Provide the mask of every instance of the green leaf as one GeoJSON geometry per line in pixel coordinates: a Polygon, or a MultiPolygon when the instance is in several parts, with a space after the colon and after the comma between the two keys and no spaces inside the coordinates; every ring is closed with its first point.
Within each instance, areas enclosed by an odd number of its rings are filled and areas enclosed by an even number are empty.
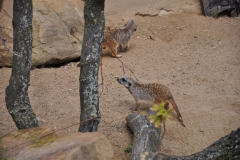
{"type": "Polygon", "coordinates": [[[159,110],[159,106],[155,104],[154,103],[153,107],[149,108],[153,111],[158,111],[159,110]]]}
{"type": "Polygon", "coordinates": [[[155,127],[158,128],[161,124],[161,120],[159,119],[157,119],[155,123],[155,127]]]}
{"type": "Polygon", "coordinates": [[[149,117],[153,124],[155,122],[158,117],[155,115],[150,115],[149,117]]]}
{"type": "Polygon", "coordinates": [[[128,147],[124,148],[125,153],[126,152],[130,152],[132,150],[133,146],[134,145],[129,145],[128,147]]]}
{"type": "Polygon", "coordinates": [[[174,109],[172,108],[171,108],[167,110],[165,110],[164,105],[165,107],[165,103],[161,103],[160,105],[154,104],[153,107],[149,108],[153,111],[156,111],[156,114],[155,115],[151,115],[149,116],[150,122],[151,123],[155,123],[155,127],[159,127],[163,121],[165,122],[167,118],[172,118],[172,115],[171,117],[170,112],[174,109]]]}

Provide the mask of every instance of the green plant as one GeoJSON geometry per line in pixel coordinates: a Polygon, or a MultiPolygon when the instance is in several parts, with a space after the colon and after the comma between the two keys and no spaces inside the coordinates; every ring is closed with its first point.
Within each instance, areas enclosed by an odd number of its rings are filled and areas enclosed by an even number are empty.
{"type": "Polygon", "coordinates": [[[130,152],[132,150],[133,146],[134,145],[129,145],[128,147],[124,148],[125,153],[126,152],[130,152]]]}
{"type": "Polygon", "coordinates": [[[153,114],[149,116],[150,122],[150,123],[154,123],[156,128],[160,127],[161,123],[166,121],[167,118],[172,118],[172,115],[171,117],[170,113],[173,109],[172,108],[167,110],[165,108],[165,103],[161,103],[160,105],[154,104],[153,107],[149,108],[151,109],[149,110],[156,111],[156,114],[153,114]]]}

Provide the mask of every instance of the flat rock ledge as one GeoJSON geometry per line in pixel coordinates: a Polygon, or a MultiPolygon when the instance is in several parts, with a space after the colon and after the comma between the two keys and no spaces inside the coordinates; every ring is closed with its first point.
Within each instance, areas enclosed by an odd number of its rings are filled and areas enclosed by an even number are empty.
{"type": "Polygon", "coordinates": [[[113,152],[111,144],[108,140],[103,134],[95,132],[93,133],[81,133],[79,132],[63,136],[60,136],[55,133],[49,134],[55,130],[45,127],[38,127],[36,128],[21,130],[14,132],[8,134],[0,138],[0,159],[17,160],[54,160],[77,160],[84,159],[105,160],[109,160],[113,159],[113,152]]]}

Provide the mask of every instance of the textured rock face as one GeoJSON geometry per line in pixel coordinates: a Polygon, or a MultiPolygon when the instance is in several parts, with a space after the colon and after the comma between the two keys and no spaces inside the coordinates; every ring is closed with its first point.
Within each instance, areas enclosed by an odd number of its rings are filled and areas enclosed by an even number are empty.
{"type": "MultiPolygon", "coordinates": [[[[52,0],[33,0],[33,41],[32,66],[37,66],[53,64],[70,61],[76,59],[80,57],[81,43],[83,32],[84,23],[83,18],[83,2],[76,0],[60,0],[56,1],[52,0]]],[[[9,46],[12,52],[12,12],[13,0],[5,0],[3,4],[2,10],[0,14],[0,26],[5,27],[2,29],[0,29],[0,33],[1,37],[7,39],[7,46],[9,46]]],[[[1,43],[0,48],[0,66],[11,66],[12,62],[12,54],[7,51],[1,43]]]]}
{"type": "Polygon", "coordinates": [[[62,137],[59,136],[54,133],[47,135],[52,130],[45,127],[38,127],[36,128],[29,129],[13,132],[0,138],[0,151],[4,151],[0,158],[6,158],[10,160],[44,160],[48,159],[69,160],[84,160],[82,159],[90,160],[94,159],[95,160],[109,160],[113,159],[113,152],[112,147],[109,141],[102,134],[94,132],[95,133],[76,133],[72,134],[62,137]],[[12,149],[6,150],[4,149],[13,147],[18,146],[18,147],[12,149]],[[40,139],[36,139],[42,136],[46,135],[40,139]],[[25,145],[18,145],[23,144],[25,145]]]}
{"type": "MultiPolygon", "coordinates": [[[[147,0],[149,1],[143,0],[113,0],[109,1],[106,1],[105,9],[105,13],[107,20],[114,21],[114,19],[125,20],[125,21],[129,19],[134,19],[134,15],[147,16],[163,16],[171,14],[180,14],[186,12],[196,14],[202,14],[200,1],[198,0],[147,0]]],[[[106,21],[106,25],[111,25],[112,23],[108,21],[106,21]]]]}
{"type": "MultiPolygon", "coordinates": [[[[33,46],[32,65],[37,66],[53,64],[70,61],[76,59],[80,56],[81,44],[83,33],[83,9],[84,3],[80,0],[33,0],[33,46]]],[[[147,0],[110,0],[105,2],[105,6],[106,26],[119,26],[119,22],[131,19],[135,19],[135,15],[140,16],[164,16],[170,14],[178,14],[186,12],[197,14],[202,14],[200,0],[147,0]]],[[[0,14],[0,26],[4,26],[5,30],[0,28],[0,36],[8,40],[7,45],[12,48],[12,12],[13,0],[4,0],[1,13],[0,14]]],[[[0,42],[0,66],[11,66],[12,62],[12,55],[8,53],[2,44],[0,42]]]]}

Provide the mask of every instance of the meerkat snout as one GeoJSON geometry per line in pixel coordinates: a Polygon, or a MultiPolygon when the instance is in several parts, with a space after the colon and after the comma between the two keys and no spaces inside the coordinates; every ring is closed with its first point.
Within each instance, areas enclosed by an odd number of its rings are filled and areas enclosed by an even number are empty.
{"type": "Polygon", "coordinates": [[[132,84],[128,79],[127,77],[123,77],[121,78],[117,78],[117,81],[121,84],[125,86],[127,88],[129,88],[132,84]]]}
{"type": "Polygon", "coordinates": [[[121,82],[121,78],[117,77],[117,80],[120,84],[121,82]]]}

